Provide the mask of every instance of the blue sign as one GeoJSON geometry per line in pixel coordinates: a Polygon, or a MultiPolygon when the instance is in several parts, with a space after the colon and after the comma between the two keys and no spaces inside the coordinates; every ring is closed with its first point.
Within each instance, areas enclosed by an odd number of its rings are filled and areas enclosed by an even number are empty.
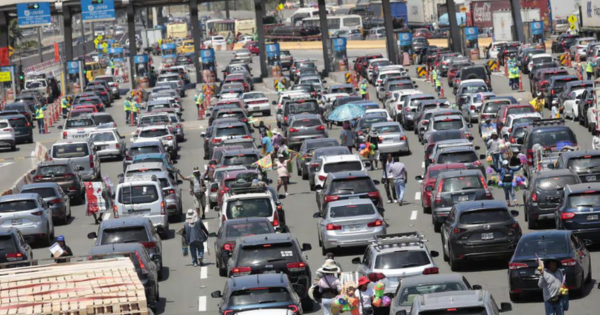
{"type": "Polygon", "coordinates": [[[202,63],[211,63],[215,61],[215,56],[214,49],[210,48],[209,49],[205,49],[201,50],[201,59],[202,63]]]}
{"type": "Polygon", "coordinates": [[[79,73],[80,61],[68,61],[67,63],[68,73],[71,74],[77,74],[79,73]]]}
{"type": "Polygon", "coordinates": [[[51,25],[51,11],[49,2],[41,2],[37,3],[27,3],[17,4],[18,27],[34,27],[51,25]]]}
{"type": "Polygon", "coordinates": [[[94,21],[115,20],[115,13],[114,0],[81,0],[82,18],[83,21],[94,21]]]}
{"type": "Polygon", "coordinates": [[[0,67],[0,72],[10,72],[14,75],[16,72],[16,66],[12,65],[14,66],[8,66],[0,67]]]}
{"type": "Polygon", "coordinates": [[[543,35],[544,29],[544,25],[542,21],[533,21],[535,22],[530,22],[530,27],[532,36],[533,35],[543,35]]]}
{"type": "Polygon", "coordinates": [[[265,46],[267,53],[267,57],[273,58],[274,57],[278,57],[280,54],[280,47],[278,43],[273,43],[271,44],[266,44],[265,46]]]}
{"type": "Polygon", "coordinates": [[[342,52],[346,51],[347,39],[345,38],[334,38],[333,41],[334,51],[338,52],[342,52]]]}
{"type": "Polygon", "coordinates": [[[403,33],[398,33],[398,37],[399,45],[402,47],[408,46],[412,46],[412,33],[408,32],[401,32],[403,33]]]}
{"type": "Polygon", "coordinates": [[[134,60],[135,64],[147,64],[148,62],[148,55],[144,54],[142,55],[136,55],[134,56],[134,60]]]}
{"type": "Polygon", "coordinates": [[[478,37],[479,33],[478,31],[478,27],[464,27],[464,31],[466,40],[471,41],[478,41],[478,37]]]}

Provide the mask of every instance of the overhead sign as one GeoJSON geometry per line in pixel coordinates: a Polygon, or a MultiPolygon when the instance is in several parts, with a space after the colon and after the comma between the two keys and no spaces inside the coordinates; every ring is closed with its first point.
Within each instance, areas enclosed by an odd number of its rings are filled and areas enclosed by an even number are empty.
{"type": "Polygon", "coordinates": [[[215,61],[214,49],[210,48],[209,49],[205,49],[201,50],[201,59],[202,63],[210,63],[215,61]]]}
{"type": "Polygon", "coordinates": [[[333,38],[334,47],[334,51],[339,52],[341,52],[346,51],[347,39],[345,38],[335,38],[334,40],[333,38]]]}
{"type": "Polygon", "coordinates": [[[571,24],[575,24],[577,21],[577,17],[574,15],[570,15],[568,18],[568,22],[571,24]]]}
{"type": "Polygon", "coordinates": [[[79,73],[80,61],[68,61],[67,63],[68,73],[71,74],[77,74],[79,73]]]}
{"type": "Polygon", "coordinates": [[[403,33],[398,33],[398,39],[400,48],[401,47],[408,46],[412,46],[412,33],[408,32],[401,32],[403,33]]]}
{"type": "Polygon", "coordinates": [[[45,26],[51,25],[51,11],[49,2],[39,2],[35,3],[25,3],[17,4],[17,8],[18,26],[22,28],[45,26]]]}
{"type": "Polygon", "coordinates": [[[270,58],[276,57],[280,55],[280,47],[279,43],[273,43],[271,44],[266,44],[265,46],[267,53],[267,57],[272,57],[270,58]]]}
{"type": "Polygon", "coordinates": [[[11,82],[12,80],[11,76],[11,72],[0,72],[0,82],[11,82]]]}
{"type": "Polygon", "coordinates": [[[533,21],[535,22],[531,22],[530,26],[532,35],[543,35],[544,29],[544,27],[543,22],[539,21],[533,21]]]}
{"type": "Polygon", "coordinates": [[[115,19],[115,13],[114,0],[81,0],[82,20],[85,22],[87,22],[113,20],[115,19]]]}

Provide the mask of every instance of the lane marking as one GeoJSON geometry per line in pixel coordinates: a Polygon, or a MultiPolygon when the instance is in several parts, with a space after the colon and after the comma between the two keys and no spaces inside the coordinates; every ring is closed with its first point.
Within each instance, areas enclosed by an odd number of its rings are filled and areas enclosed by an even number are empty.
{"type": "Polygon", "coordinates": [[[103,222],[104,221],[109,219],[111,215],[111,214],[110,212],[106,212],[102,217],[103,222]]]}
{"type": "Polygon", "coordinates": [[[201,312],[205,312],[206,310],[206,304],[207,300],[206,296],[200,296],[199,298],[199,302],[198,311],[201,312]]]}
{"type": "Polygon", "coordinates": [[[418,211],[417,210],[413,210],[411,214],[410,220],[415,220],[417,219],[417,215],[418,211]]]}
{"type": "Polygon", "coordinates": [[[423,160],[422,165],[422,166],[420,167],[425,168],[425,163],[423,160]]]}
{"type": "Polygon", "coordinates": [[[207,274],[208,268],[205,266],[204,266],[200,268],[200,279],[205,279],[207,278],[207,274]]]}
{"type": "Polygon", "coordinates": [[[420,192],[416,192],[415,195],[415,200],[421,200],[421,194],[420,192]]]}
{"type": "Polygon", "coordinates": [[[14,164],[14,162],[2,162],[4,163],[0,163],[0,167],[8,166],[9,165],[14,164]]]}

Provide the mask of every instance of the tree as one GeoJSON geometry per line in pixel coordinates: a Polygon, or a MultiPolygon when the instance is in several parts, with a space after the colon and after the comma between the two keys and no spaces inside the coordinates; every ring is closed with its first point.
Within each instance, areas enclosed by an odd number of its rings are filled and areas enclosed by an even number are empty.
{"type": "Polygon", "coordinates": [[[11,46],[15,46],[16,43],[18,39],[19,41],[23,39],[23,34],[21,29],[19,28],[17,19],[11,19],[9,23],[8,31],[9,37],[9,42],[11,46]]]}

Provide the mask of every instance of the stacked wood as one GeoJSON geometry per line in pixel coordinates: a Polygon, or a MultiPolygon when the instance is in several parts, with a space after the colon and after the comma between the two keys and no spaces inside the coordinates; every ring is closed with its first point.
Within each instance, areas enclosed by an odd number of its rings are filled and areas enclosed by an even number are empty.
{"type": "Polygon", "coordinates": [[[43,265],[4,269],[0,269],[0,314],[69,315],[113,314],[128,315],[149,315],[144,288],[130,259],[126,257],[108,259],[43,265]]]}

